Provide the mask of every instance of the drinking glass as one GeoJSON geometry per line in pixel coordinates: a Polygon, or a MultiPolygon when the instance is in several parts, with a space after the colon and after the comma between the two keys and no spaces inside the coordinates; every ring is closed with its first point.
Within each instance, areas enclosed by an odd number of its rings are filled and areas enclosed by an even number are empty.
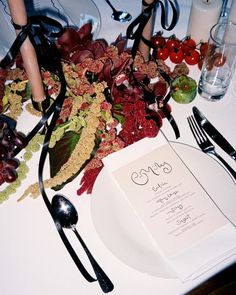
{"type": "Polygon", "coordinates": [[[219,23],[213,26],[210,32],[210,35],[208,43],[208,50],[204,61],[200,78],[198,84],[198,92],[202,97],[207,99],[211,101],[217,101],[223,98],[228,89],[235,69],[236,59],[236,24],[232,22],[227,23],[219,23]]]}

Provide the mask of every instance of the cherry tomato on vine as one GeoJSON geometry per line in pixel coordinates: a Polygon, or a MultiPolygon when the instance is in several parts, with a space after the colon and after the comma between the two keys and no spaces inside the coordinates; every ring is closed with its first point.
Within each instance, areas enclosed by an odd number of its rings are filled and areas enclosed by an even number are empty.
{"type": "Polygon", "coordinates": [[[204,59],[203,58],[199,60],[198,65],[199,70],[202,70],[202,66],[203,66],[204,59]]]}
{"type": "Polygon", "coordinates": [[[169,56],[169,49],[165,46],[161,46],[163,47],[158,47],[156,53],[156,57],[157,59],[166,60],[169,56]]]}
{"type": "Polygon", "coordinates": [[[160,35],[157,34],[157,35],[152,36],[151,40],[152,44],[156,47],[161,47],[166,45],[166,41],[165,38],[160,35]]]}
{"type": "Polygon", "coordinates": [[[196,47],[196,43],[192,38],[188,37],[186,39],[182,41],[181,48],[184,53],[186,53],[190,50],[194,50],[196,47]]]}
{"type": "Polygon", "coordinates": [[[169,38],[166,42],[166,44],[169,50],[171,50],[175,48],[180,48],[181,44],[180,40],[176,38],[172,37],[173,38],[169,38]]]}
{"type": "Polygon", "coordinates": [[[176,48],[174,49],[170,52],[170,53],[169,57],[172,62],[176,64],[180,63],[182,62],[184,58],[184,54],[181,48],[176,48]]]}
{"type": "Polygon", "coordinates": [[[185,55],[184,60],[185,58],[186,63],[189,65],[195,65],[199,62],[200,58],[200,55],[198,51],[194,50],[189,50],[185,55]]]}
{"type": "Polygon", "coordinates": [[[223,66],[225,64],[226,58],[224,55],[225,54],[219,53],[215,53],[213,57],[214,61],[214,66],[219,67],[223,66]]]}
{"type": "Polygon", "coordinates": [[[207,53],[208,47],[208,43],[206,42],[202,42],[200,46],[200,52],[203,58],[205,58],[207,53]]]}

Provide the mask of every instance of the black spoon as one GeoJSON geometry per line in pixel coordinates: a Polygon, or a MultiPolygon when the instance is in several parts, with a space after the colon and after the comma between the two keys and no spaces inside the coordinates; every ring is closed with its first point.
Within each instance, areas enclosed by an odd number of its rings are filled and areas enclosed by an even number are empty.
{"type": "Polygon", "coordinates": [[[111,16],[114,20],[121,22],[126,22],[131,20],[132,18],[132,16],[127,12],[121,11],[117,11],[112,4],[111,4],[109,0],[105,0],[107,3],[111,8],[113,12],[111,16]]]}
{"type": "Polygon", "coordinates": [[[86,245],[77,230],[75,226],[78,220],[78,214],[76,209],[74,206],[68,199],[61,195],[58,194],[53,197],[51,205],[52,211],[54,216],[60,223],[60,224],[63,228],[67,228],[72,229],[75,234],[79,240],[88,257],[96,275],[98,281],[104,293],[107,293],[113,290],[114,287],[112,283],[105,273],[98,264],[88,249],[86,245]]]}

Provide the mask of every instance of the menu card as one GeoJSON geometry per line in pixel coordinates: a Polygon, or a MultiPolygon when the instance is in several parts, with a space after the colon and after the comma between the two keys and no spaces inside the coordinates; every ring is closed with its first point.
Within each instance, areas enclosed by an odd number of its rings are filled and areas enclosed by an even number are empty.
{"type": "Polygon", "coordinates": [[[225,251],[236,249],[236,238],[225,248],[216,250],[212,257],[207,252],[201,256],[185,264],[188,269],[181,269],[179,272],[178,265],[182,268],[185,257],[184,254],[191,257],[191,249],[194,249],[193,254],[198,256],[198,251],[205,251],[212,241],[219,241],[219,235],[227,229],[236,233],[235,228],[222,213],[204,188],[198,181],[189,169],[164,137],[158,135],[157,139],[145,139],[117,153],[111,155],[104,159],[104,164],[121,195],[126,198],[127,202],[138,217],[144,227],[155,244],[158,251],[176,270],[182,278],[190,274],[207,263],[206,259],[212,262],[213,259],[219,259],[225,251]]]}

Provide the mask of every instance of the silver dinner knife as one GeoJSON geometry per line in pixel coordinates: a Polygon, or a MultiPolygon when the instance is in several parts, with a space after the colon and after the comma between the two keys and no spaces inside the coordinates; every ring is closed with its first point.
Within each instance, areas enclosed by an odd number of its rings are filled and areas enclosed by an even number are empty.
{"type": "Polygon", "coordinates": [[[236,161],[236,151],[232,146],[223,136],[209,121],[200,111],[197,107],[194,106],[193,109],[193,113],[195,118],[198,123],[204,130],[214,141],[217,145],[221,147],[226,153],[236,161]]]}

